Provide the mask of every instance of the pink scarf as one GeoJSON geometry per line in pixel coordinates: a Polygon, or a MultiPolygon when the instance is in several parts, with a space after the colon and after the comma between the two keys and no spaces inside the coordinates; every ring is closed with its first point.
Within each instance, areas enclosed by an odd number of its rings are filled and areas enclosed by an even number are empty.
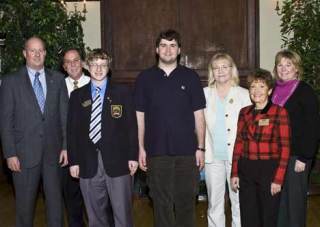
{"type": "Polygon", "coordinates": [[[289,98],[295,90],[297,87],[299,83],[299,80],[295,79],[294,80],[284,81],[279,81],[281,80],[276,81],[276,84],[275,89],[272,96],[272,102],[283,107],[289,98]]]}

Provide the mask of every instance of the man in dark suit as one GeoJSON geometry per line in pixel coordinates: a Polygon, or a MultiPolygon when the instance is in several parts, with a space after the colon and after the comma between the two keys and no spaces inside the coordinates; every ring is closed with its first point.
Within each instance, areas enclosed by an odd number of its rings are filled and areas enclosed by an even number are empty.
{"type": "Polygon", "coordinates": [[[60,164],[63,166],[67,164],[66,137],[66,119],[68,104],[68,96],[63,75],[54,71],[44,68],[44,64],[46,53],[44,41],[37,37],[32,37],[25,42],[23,53],[27,64],[18,71],[4,77],[2,83],[0,90],[0,110],[1,136],[4,155],[7,161],[7,165],[12,172],[16,198],[16,227],[29,227],[33,226],[34,211],[40,178],[42,178],[43,186],[46,202],[48,227],[56,227],[63,226],[62,211],[62,202],[59,172],[60,164]]]}
{"type": "Polygon", "coordinates": [[[72,92],[69,105],[67,129],[69,158],[70,164],[70,172],[73,177],[80,178],[80,185],[89,219],[89,226],[104,227],[109,227],[106,209],[110,200],[114,216],[115,227],[133,227],[132,212],[132,176],[137,169],[138,165],[137,158],[138,154],[136,118],[130,90],[124,86],[112,84],[110,80],[107,76],[111,60],[110,56],[106,53],[98,49],[89,54],[87,60],[91,77],[90,83],[72,92]]]}
{"type": "MultiPolygon", "coordinates": [[[[71,177],[69,170],[69,166],[65,166],[67,167],[61,168],[61,179],[64,201],[67,215],[68,225],[70,227],[85,227],[83,215],[84,207],[83,200],[80,189],[79,180],[71,177]]],[[[72,91],[83,86],[89,82],[90,82],[90,77],[86,76],[83,72],[82,68],[83,64],[79,51],[73,48],[65,51],[63,57],[63,67],[68,76],[65,79],[66,84],[68,91],[69,96],[72,91]]]]}

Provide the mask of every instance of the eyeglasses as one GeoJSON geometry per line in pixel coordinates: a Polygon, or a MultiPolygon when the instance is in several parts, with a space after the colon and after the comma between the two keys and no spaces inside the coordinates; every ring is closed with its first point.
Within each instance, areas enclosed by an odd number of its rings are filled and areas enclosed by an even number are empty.
{"type": "Polygon", "coordinates": [[[103,69],[107,69],[108,68],[108,64],[103,64],[99,65],[99,64],[92,63],[88,65],[90,66],[89,67],[93,69],[99,69],[97,68],[103,69]]]}
{"type": "Polygon", "coordinates": [[[79,59],[74,59],[72,60],[64,60],[64,63],[67,65],[77,65],[82,61],[79,59]]]}
{"type": "Polygon", "coordinates": [[[225,65],[218,67],[214,67],[212,68],[214,72],[215,71],[225,71],[230,68],[232,67],[230,66],[226,66],[225,65]]]}

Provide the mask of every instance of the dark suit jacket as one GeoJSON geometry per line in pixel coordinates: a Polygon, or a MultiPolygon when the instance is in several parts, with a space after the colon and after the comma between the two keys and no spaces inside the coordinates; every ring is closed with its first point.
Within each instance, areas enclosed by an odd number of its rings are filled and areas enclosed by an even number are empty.
{"type": "Polygon", "coordinates": [[[31,84],[26,67],[22,67],[20,70],[4,77],[0,89],[0,126],[3,149],[5,158],[16,156],[19,158],[22,168],[30,168],[39,164],[41,160],[50,164],[54,164],[58,165],[60,152],[62,149],[66,149],[66,120],[68,104],[68,95],[63,75],[57,72],[51,70],[45,69],[45,73],[47,90],[44,113],[42,114],[31,84]]]}
{"type": "MultiPolygon", "coordinates": [[[[133,104],[131,91],[128,87],[121,85],[114,85],[109,80],[103,103],[102,120],[102,137],[99,142],[99,148],[101,152],[105,170],[108,175],[112,177],[122,176],[129,173],[128,164],[128,160],[137,160],[138,151],[136,118],[133,104]],[[122,108],[121,114],[117,110],[118,106],[122,108]]],[[[91,141],[89,137],[89,128],[91,113],[91,106],[92,102],[91,91],[91,82],[71,93],[68,115],[67,132],[67,142],[70,165],[80,165],[80,177],[85,178],[91,178],[97,173],[98,159],[98,153],[95,145],[91,141]]]]}

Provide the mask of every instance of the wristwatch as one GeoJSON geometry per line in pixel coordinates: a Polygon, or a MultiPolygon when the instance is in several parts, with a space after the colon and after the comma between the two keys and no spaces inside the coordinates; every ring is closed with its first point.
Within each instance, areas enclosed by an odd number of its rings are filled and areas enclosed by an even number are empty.
{"type": "Polygon", "coordinates": [[[205,148],[197,147],[197,151],[198,150],[205,152],[207,150],[205,148]]]}

